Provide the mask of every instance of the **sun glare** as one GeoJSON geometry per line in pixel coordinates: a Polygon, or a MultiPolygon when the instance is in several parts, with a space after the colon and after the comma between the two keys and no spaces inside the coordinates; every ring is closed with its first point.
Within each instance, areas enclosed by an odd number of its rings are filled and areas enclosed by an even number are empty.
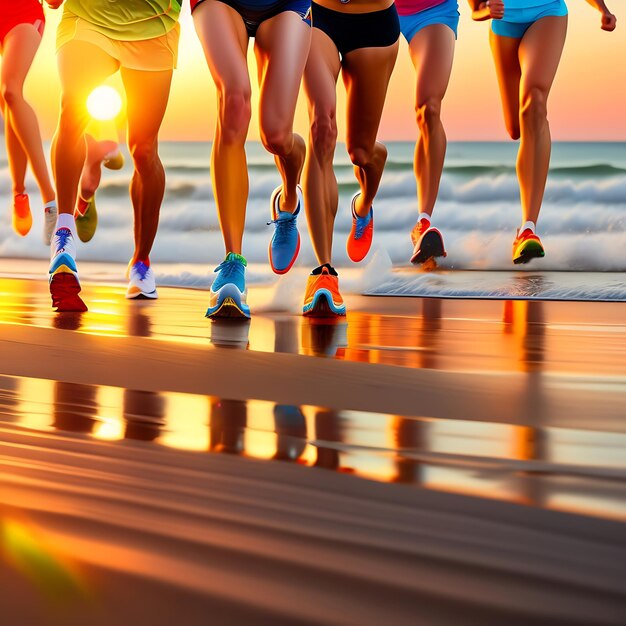
{"type": "Polygon", "coordinates": [[[91,116],[97,120],[105,121],[113,119],[120,113],[122,106],[122,101],[118,91],[109,86],[100,86],[93,90],[87,99],[87,108],[91,116]]]}

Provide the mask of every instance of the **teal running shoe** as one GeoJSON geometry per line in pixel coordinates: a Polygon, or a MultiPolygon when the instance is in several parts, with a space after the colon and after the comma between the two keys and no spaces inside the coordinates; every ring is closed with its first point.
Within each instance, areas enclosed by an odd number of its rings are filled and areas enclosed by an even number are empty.
{"type": "Polygon", "coordinates": [[[271,211],[272,219],[267,225],[275,224],[275,230],[269,245],[269,259],[272,270],[277,274],[284,274],[288,272],[296,261],[300,247],[300,235],[297,228],[297,220],[303,201],[302,190],[298,184],[297,189],[298,203],[293,214],[279,209],[279,201],[282,190],[282,186],[274,190],[271,197],[271,211]]]}
{"type": "Polygon", "coordinates": [[[250,318],[250,310],[246,302],[247,292],[245,281],[245,269],[247,265],[246,259],[241,255],[230,252],[226,256],[223,262],[214,269],[217,275],[210,289],[210,302],[205,316],[212,319],[229,318],[250,318]]]}

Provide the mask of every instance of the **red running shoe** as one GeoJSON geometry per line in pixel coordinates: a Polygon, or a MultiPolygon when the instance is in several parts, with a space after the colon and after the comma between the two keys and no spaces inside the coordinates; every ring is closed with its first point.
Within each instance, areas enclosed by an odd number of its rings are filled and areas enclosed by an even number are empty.
{"type": "Polygon", "coordinates": [[[360,193],[359,191],[353,198],[351,203],[352,221],[352,226],[350,234],[348,238],[346,247],[349,258],[354,262],[359,262],[366,257],[371,247],[373,236],[374,221],[373,218],[373,207],[370,207],[369,213],[364,217],[358,216],[355,211],[355,202],[360,193]]]}
{"type": "Polygon", "coordinates": [[[414,248],[410,262],[414,264],[422,264],[430,259],[447,256],[444,245],[443,238],[439,230],[433,227],[428,219],[423,218],[417,222],[411,233],[411,238],[414,248]]]}
{"type": "Polygon", "coordinates": [[[512,256],[514,264],[523,264],[527,263],[534,258],[540,258],[545,256],[545,251],[539,237],[528,228],[521,232],[517,231],[517,235],[513,244],[513,249],[512,256]]]}

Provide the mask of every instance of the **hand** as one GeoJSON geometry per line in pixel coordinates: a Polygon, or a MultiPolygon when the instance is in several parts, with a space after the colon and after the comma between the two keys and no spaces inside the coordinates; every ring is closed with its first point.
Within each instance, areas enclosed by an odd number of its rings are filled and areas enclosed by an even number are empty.
{"type": "Polygon", "coordinates": [[[502,19],[504,15],[504,4],[503,0],[486,0],[486,6],[489,10],[490,17],[493,19],[502,19]]]}
{"type": "Polygon", "coordinates": [[[616,16],[611,13],[608,10],[602,14],[601,23],[601,29],[609,32],[614,31],[616,27],[616,16]]]}
{"type": "Polygon", "coordinates": [[[51,9],[58,9],[62,4],[64,0],[46,0],[46,2],[51,9]]]}

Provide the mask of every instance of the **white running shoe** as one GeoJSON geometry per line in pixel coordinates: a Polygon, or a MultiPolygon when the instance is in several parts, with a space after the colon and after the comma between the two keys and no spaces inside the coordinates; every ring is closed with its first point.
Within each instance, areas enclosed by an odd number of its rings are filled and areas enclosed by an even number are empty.
{"type": "Polygon", "coordinates": [[[154,299],[158,298],[155,279],[152,269],[141,261],[137,261],[130,267],[128,287],[126,293],[126,298],[131,299],[139,298],[154,299]]]}
{"type": "Polygon", "coordinates": [[[44,221],[43,240],[46,245],[51,245],[52,237],[55,230],[57,220],[58,212],[56,201],[51,201],[44,206],[44,221]]]}

